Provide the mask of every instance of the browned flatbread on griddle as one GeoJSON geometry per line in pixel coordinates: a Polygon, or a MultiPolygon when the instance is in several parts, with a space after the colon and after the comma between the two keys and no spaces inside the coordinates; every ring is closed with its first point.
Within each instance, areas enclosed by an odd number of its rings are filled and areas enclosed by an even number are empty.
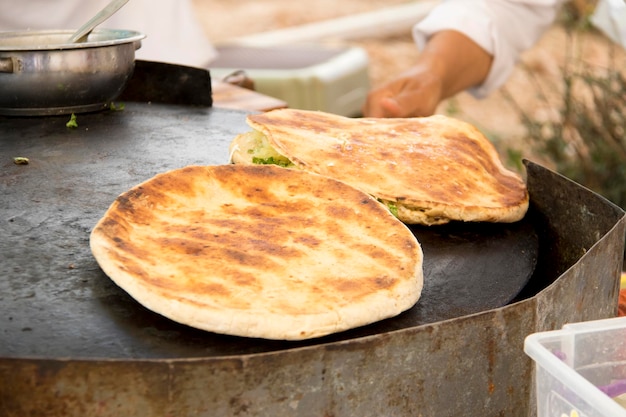
{"type": "Polygon", "coordinates": [[[246,122],[255,130],[236,136],[231,145],[231,161],[238,164],[267,163],[280,163],[340,180],[370,194],[393,209],[402,222],[430,225],[452,221],[514,222],[523,218],[528,208],[529,198],[526,185],[520,175],[504,167],[495,148],[478,129],[468,123],[441,115],[419,118],[391,119],[363,118],[349,118],[328,113],[293,109],[282,109],[261,114],[249,115],[246,122]]]}
{"type": "Polygon", "coordinates": [[[271,166],[222,165],[218,166],[192,166],[160,174],[120,195],[93,229],[90,238],[91,251],[105,273],[142,305],[175,321],[212,332],[251,337],[294,340],[318,337],[392,317],[412,307],[420,297],[423,281],[421,247],[411,231],[370,196],[343,183],[323,176],[271,166]]]}

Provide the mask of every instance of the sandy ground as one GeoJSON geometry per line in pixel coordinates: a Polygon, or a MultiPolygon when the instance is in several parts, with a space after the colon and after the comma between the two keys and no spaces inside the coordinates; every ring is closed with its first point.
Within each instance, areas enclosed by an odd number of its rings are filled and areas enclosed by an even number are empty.
{"type": "MultiPolygon", "coordinates": [[[[554,109],[537,98],[542,94],[559,101],[562,78],[561,68],[574,48],[575,54],[600,67],[609,65],[610,43],[602,36],[592,33],[580,37],[573,47],[565,31],[556,24],[540,41],[536,46],[525,54],[522,62],[503,88],[486,99],[477,100],[465,92],[443,103],[437,112],[453,115],[476,125],[493,141],[504,157],[510,149],[532,159],[542,159],[533,153],[524,137],[525,131],[519,120],[519,111],[506,100],[503,91],[509,94],[519,106],[535,117],[548,117],[554,109]]],[[[224,43],[234,38],[331,19],[379,10],[387,7],[407,4],[407,0],[320,0],[305,2],[292,2],[285,0],[195,0],[195,4],[206,31],[214,43],[224,43]]],[[[372,86],[378,86],[412,64],[419,53],[408,31],[382,37],[347,40],[346,43],[363,47],[368,52],[370,60],[369,72],[372,86]]],[[[614,57],[616,64],[626,69],[626,58],[620,49],[614,57]]]]}

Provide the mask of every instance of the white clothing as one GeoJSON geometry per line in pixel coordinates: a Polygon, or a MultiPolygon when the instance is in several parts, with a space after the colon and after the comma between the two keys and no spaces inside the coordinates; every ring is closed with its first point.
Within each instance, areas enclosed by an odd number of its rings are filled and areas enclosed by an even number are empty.
{"type": "MultiPolygon", "coordinates": [[[[533,46],[554,21],[560,8],[566,0],[445,0],[413,28],[414,39],[419,48],[423,48],[428,38],[435,33],[442,30],[455,30],[466,35],[493,56],[493,63],[485,82],[481,85],[469,90],[476,97],[484,97],[505,83],[519,59],[521,53],[533,46]]],[[[617,4],[609,12],[614,20],[609,21],[614,22],[621,21],[622,29],[626,34],[626,18],[620,18],[615,14],[615,10],[620,10],[619,3],[624,7],[624,0],[600,0],[597,11],[603,11],[600,6],[603,2],[617,4]]],[[[621,39],[626,47],[626,35],[621,39]]]]}
{"type": "Polygon", "coordinates": [[[626,2],[623,0],[601,0],[597,5],[593,15],[591,17],[591,22],[607,36],[615,42],[626,48],[626,2]]]}
{"type": "MultiPolygon", "coordinates": [[[[141,47],[136,53],[137,59],[164,62],[206,68],[215,56],[216,52],[196,18],[191,0],[130,0],[108,20],[99,26],[103,28],[134,30],[146,35],[141,47]]],[[[108,4],[110,0],[0,0],[0,31],[77,29],[108,4]]]]}

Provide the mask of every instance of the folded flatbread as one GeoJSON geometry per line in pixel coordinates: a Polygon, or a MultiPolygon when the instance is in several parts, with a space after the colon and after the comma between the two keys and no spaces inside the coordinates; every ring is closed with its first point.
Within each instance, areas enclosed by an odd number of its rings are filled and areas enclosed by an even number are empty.
{"type": "Polygon", "coordinates": [[[473,125],[442,115],[420,118],[393,119],[349,118],[328,113],[291,109],[282,109],[246,117],[253,131],[236,136],[230,146],[231,162],[238,164],[269,163],[295,168],[335,178],[370,194],[389,207],[402,222],[429,225],[442,224],[451,221],[515,222],[523,218],[528,208],[529,198],[526,185],[520,175],[504,167],[494,146],[473,125]]]}
{"type": "Polygon", "coordinates": [[[104,272],[142,305],[175,321],[197,328],[224,334],[272,339],[308,339],[346,330],[397,315],[413,306],[419,299],[423,285],[422,250],[414,235],[383,206],[370,196],[341,182],[319,175],[272,166],[229,165],[216,166],[192,166],[160,174],[134,187],[117,198],[92,230],[90,242],[92,252],[104,272]]]}

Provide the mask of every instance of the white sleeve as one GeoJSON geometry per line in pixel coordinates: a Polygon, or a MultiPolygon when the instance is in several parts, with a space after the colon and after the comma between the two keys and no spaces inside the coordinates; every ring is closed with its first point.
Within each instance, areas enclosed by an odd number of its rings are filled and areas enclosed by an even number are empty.
{"type": "Polygon", "coordinates": [[[419,48],[423,48],[430,36],[441,30],[455,30],[466,35],[493,56],[494,60],[487,78],[484,83],[469,90],[475,97],[485,97],[503,84],[508,79],[518,60],[521,53],[533,46],[554,21],[558,11],[564,0],[445,0],[413,27],[413,37],[419,48]]]}
{"type": "Polygon", "coordinates": [[[597,4],[594,12],[590,19],[591,23],[611,40],[625,48],[626,48],[626,3],[622,0],[599,0],[597,4]]]}

